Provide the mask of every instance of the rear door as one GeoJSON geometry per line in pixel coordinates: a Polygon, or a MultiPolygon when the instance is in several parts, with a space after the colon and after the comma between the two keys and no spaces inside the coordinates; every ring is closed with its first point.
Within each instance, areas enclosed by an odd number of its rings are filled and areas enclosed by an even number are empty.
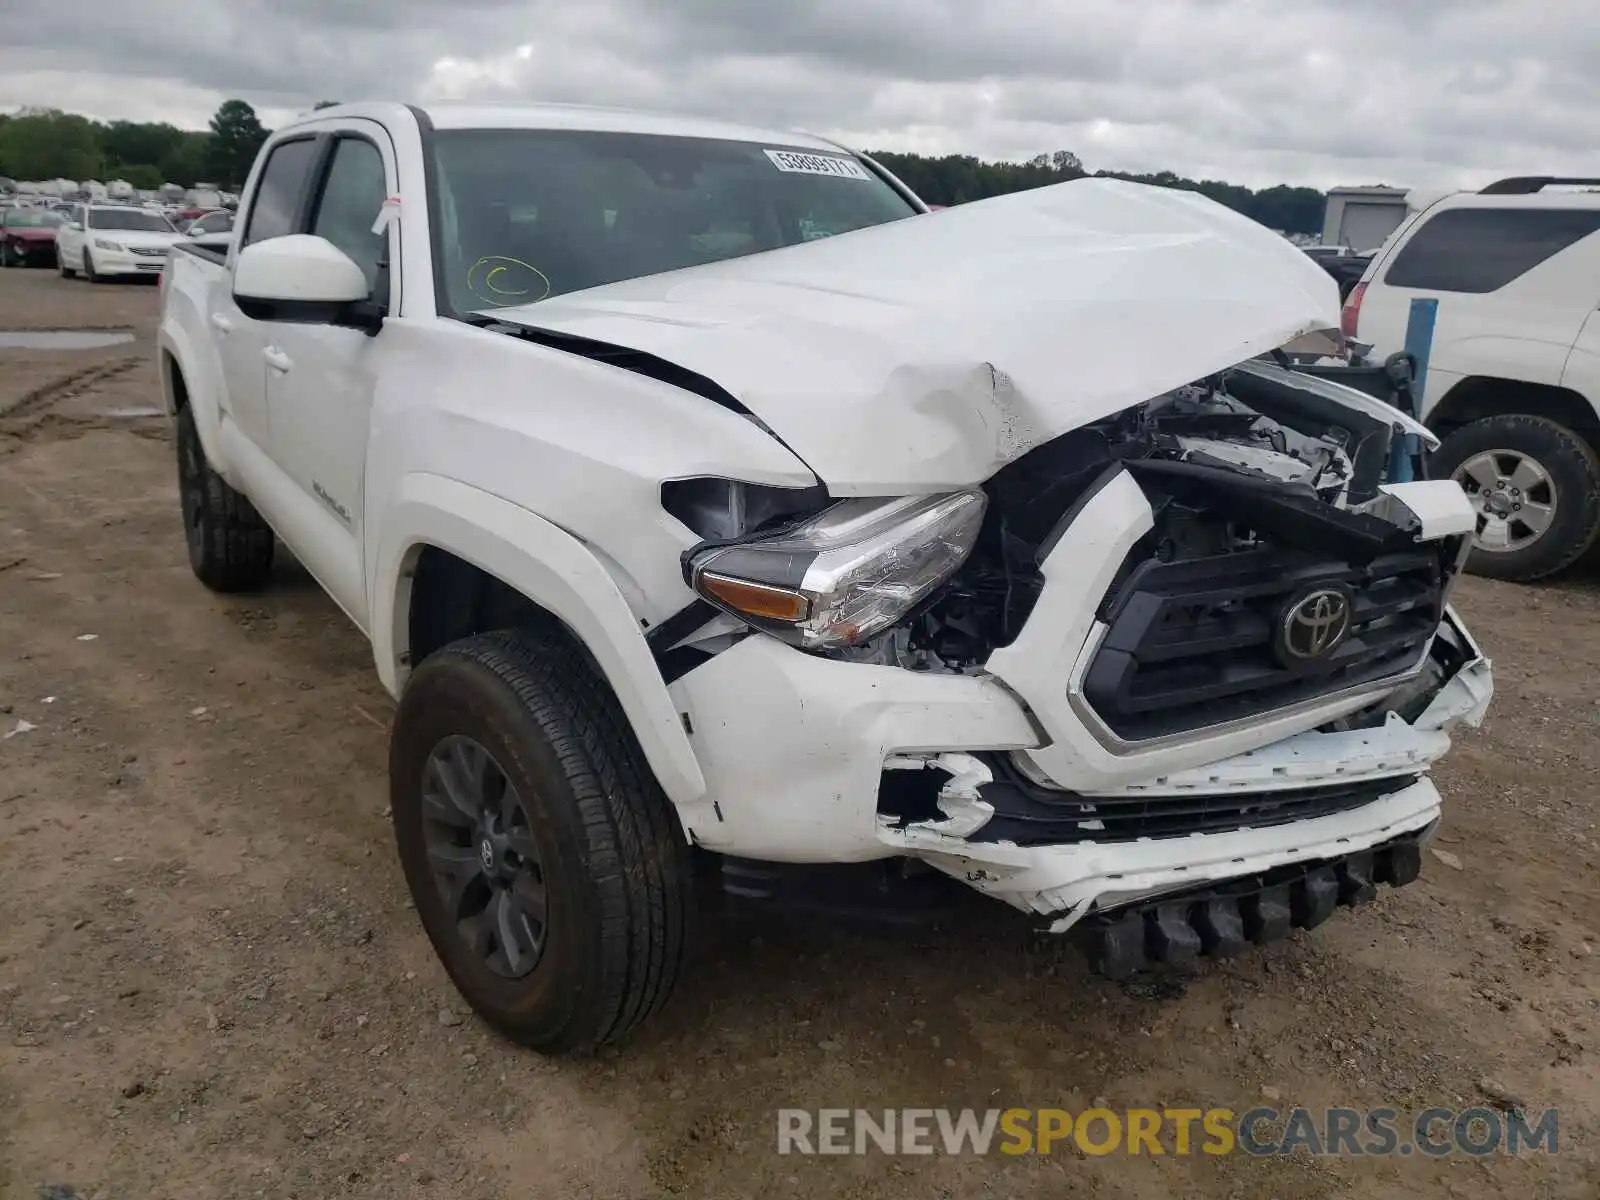
{"type": "Polygon", "coordinates": [[[1448,206],[1423,217],[1374,273],[1362,301],[1357,338],[1373,344],[1378,357],[1403,349],[1413,299],[1436,298],[1438,306],[1422,412],[1424,416],[1463,377],[1481,375],[1559,385],[1568,355],[1595,306],[1600,278],[1596,273],[1595,247],[1600,245],[1600,208],[1589,198],[1579,196],[1475,197],[1470,205],[1448,206]]]}

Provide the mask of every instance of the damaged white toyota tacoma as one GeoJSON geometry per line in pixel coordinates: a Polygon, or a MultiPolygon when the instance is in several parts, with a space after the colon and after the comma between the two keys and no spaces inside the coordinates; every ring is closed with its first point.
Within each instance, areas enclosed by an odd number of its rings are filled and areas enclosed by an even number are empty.
{"type": "Polygon", "coordinates": [[[735,892],[773,892],[790,867],[954,879],[1084,943],[1106,974],[1236,952],[1413,879],[1442,807],[1428,773],[1458,724],[1479,722],[1491,696],[1490,666],[1448,604],[1475,526],[1472,505],[1451,481],[1389,482],[1396,446],[1434,444],[1426,428],[1362,392],[1296,371],[1280,347],[1338,321],[1336,284],[1296,248],[1249,220],[1187,193],[1088,179],[930,214],[872,160],[816,137],[595,109],[327,108],[273,134],[252,172],[231,246],[179,245],[165,275],[159,363],[177,438],[183,520],[195,574],[220,592],[266,583],[278,537],[371,640],[381,681],[398,700],[390,762],[394,829],[405,875],[426,932],[463,996],[500,1030],[547,1052],[588,1049],[622,1036],[664,1001],[680,968],[696,867],[710,863],[735,892]]]}

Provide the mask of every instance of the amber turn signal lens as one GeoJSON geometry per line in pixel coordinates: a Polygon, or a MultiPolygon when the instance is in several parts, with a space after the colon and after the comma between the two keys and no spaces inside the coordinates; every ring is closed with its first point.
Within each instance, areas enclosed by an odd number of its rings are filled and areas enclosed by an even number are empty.
{"type": "Polygon", "coordinates": [[[699,591],[736,611],[756,618],[793,623],[804,620],[809,612],[809,600],[803,595],[792,590],[765,585],[703,571],[696,580],[699,591]]]}

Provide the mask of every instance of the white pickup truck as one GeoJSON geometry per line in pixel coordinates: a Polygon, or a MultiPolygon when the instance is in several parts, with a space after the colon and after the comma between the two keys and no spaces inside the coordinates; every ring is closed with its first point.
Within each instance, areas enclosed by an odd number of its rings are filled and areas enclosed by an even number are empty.
{"type": "Polygon", "coordinates": [[[180,242],[165,277],[158,355],[177,442],[184,526],[195,574],[219,592],[267,583],[277,534],[371,641],[379,677],[398,701],[390,761],[393,829],[425,932],[466,1000],[500,1030],[547,1052],[589,1049],[623,1035],[664,1001],[680,968],[696,865],[716,866],[733,891],[768,892],[808,865],[960,882],[1084,942],[1106,974],[1240,951],[1415,878],[1441,806],[1428,772],[1457,724],[1479,722],[1491,697],[1490,667],[1448,604],[1474,529],[1474,509],[1451,481],[1386,482],[1392,441],[1428,430],[1361,392],[1287,369],[1278,347],[1339,321],[1335,282],[1277,235],[1194,194],[1083,180],[936,213],[870,159],[813,136],[611,111],[358,105],[325,109],[276,132],[260,153],[226,251],[180,242]]]}

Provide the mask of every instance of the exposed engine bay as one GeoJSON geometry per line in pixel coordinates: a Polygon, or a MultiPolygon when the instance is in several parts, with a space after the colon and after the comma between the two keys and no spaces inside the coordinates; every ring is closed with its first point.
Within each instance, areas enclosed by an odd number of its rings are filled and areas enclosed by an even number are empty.
{"type": "MultiPolygon", "coordinates": [[[[1026,621],[1042,586],[1039,565],[1075,508],[1100,483],[1124,468],[1133,473],[1156,509],[1155,528],[1131,560],[1167,563],[1251,554],[1279,544],[1308,547],[1355,562],[1415,546],[1412,532],[1386,519],[1381,489],[1399,427],[1347,402],[1348,391],[1265,360],[1252,360],[1056,438],[1006,465],[983,485],[989,501],[977,543],[959,570],[892,627],[860,643],[819,651],[831,657],[921,671],[978,672],[993,649],[1010,644],[1026,621]]],[[[663,504],[714,546],[801,518],[831,503],[824,489],[771,489],[701,478],[667,484],[663,504]]],[[[702,628],[687,644],[713,654],[746,631],[737,621],[722,618],[702,628]]]]}
{"type": "Polygon", "coordinates": [[[1040,588],[1038,568],[1058,528],[1081,498],[1118,466],[1133,470],[1156,506],[1156,528],[1141,554],[1164,563],[1259,551],[1276,538],[1327,542],[1355,557],[1369,557],[1410,538],[1374,516],[1396,429],[1325,398],[1321,384],[1276,366],[1254,361],[1212,378],[1189,385],[1043,446],[1000,471],[986,486],[992,505],[980,542],[961,571],[910,619],[867,645],[835,651],[839,657],[918,669],[974,670],[994,647],[1010,644],[1025,622],[1040,588]]]}

